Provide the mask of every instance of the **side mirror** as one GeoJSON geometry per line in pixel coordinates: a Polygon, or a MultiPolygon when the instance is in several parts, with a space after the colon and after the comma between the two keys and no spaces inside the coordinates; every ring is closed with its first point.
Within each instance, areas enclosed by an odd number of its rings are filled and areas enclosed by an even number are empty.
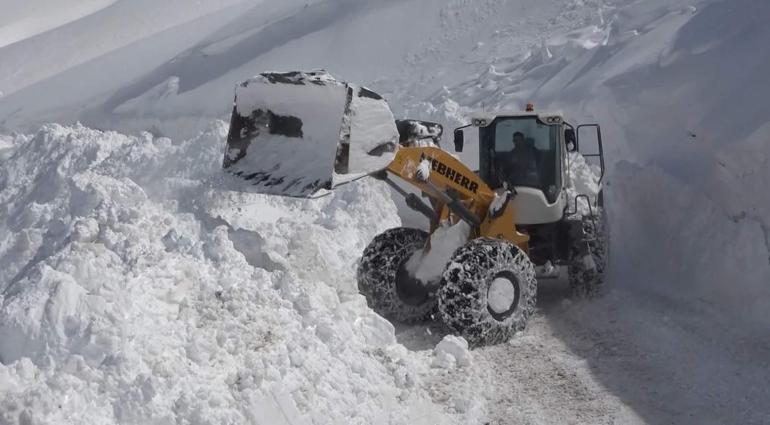
{"type": "Polygon", "coordinates": [[[578,149],[577,145],[576,136],[574,129],[567,128],[564,133],[566,146],[568,152],[573,152],[578,149]]]}
{"type": "Polygon", "coordinates": [[[454,131],[454,139],[455,151],[458,152],[462,152],[464,144],[464,134],[462,130],[458,129],[454,131]]]}

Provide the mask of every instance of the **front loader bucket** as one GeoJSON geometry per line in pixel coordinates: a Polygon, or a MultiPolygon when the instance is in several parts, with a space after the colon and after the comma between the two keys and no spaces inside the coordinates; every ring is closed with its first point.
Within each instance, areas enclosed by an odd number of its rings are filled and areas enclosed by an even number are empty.
{"type": "Polygon", "coordinates": [[[329,189],[363,175],[385,168],[395,156],[399,135],[393,116],[386,102],[377,94],[367,89],[338,81],[324,71],[307,72],[263,73],[236,86],[234,105],[223,165],[227,171],[245,180],[252,192],[309,198],[322,189],[329,189]]]}

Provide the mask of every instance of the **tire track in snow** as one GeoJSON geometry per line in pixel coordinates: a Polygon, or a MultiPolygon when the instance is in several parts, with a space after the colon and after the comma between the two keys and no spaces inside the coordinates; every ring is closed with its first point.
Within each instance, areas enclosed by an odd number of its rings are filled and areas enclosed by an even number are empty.
{"type": "MultiPolygon", "coordinates": [[[[508,343],[478,348],[472,351],[472,363],[471,367],[452,369],[432,369],[424,378],[434,402],[445,405],[450,412],[470,408],[475,403],[482,403],[486,412],[485,423],[492,425],[519,424],[635,424],[644,422],[629,406],[594,376],[589,363],[581,353],[575,353],[570,345],[551,322],[551,315],[562,316],[562,306],[572,304],[566,300],[568,289],[565,282],[550,280],[541,285],[538,292],[539,301],[537,314],[529,321],[526,329],[515,336],[508,343]]],[[[411,350],[429,350],[450,331],[439,322],[435,321],[415,326],[400,325],[397,329],[397,339],[411,350]]],[[[601,334],[595,333],[585,338],[594,343],[604,355],[614,355],[614,345],[601,334]]]]}

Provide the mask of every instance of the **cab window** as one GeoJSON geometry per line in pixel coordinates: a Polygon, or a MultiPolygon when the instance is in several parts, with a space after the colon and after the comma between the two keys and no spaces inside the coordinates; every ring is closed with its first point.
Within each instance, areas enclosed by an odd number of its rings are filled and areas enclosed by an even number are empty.
{"type": "Polygon", "coordinates": [[[561,183],[561,171],[557,166],[560,153],[559,146],[559,126],[545,124],[535,116],[517,117],[497,118],[490,126],[480,129],[481,155],[480,161],[485,179],[494,187],[500,187],[504,181],[513,186],[533,187],[542,190],[550,202],[554,202],[561,183]]]}

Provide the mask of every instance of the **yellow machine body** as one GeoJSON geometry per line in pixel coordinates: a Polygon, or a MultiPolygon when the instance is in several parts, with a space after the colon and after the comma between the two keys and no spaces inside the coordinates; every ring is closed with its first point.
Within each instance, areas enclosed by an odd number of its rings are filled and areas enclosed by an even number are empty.
{"type": "MultiPolygon", "coordinates": [[[[387,171],[416,187],[432,199],[431,203],[440,221],[448,221],[453,224],[462,219],[458,215],[453,213],[447,203],[446,192],[451,191],[465,208],[479,218],[480,222],[471,237],[486,237],[511,241],[527,253],[529,237],[525,234],[519,233],[515,226],[515,212],[512,202],[507,202],[504,206],[502,212],[493,217],[490,213],[490,207],[497,197],[502,195],[494,191],[477,175],[460,161],[449,153],[437,147],[410,147],[398,149],[394,159],[387,167],[387,171]],[[423,161],[430,162],[430,172],[426,180],[419,179],[417,171],[423,161]]],[[[438,224],[434,222],[431,226],[431,233],[438,224]]]]}

